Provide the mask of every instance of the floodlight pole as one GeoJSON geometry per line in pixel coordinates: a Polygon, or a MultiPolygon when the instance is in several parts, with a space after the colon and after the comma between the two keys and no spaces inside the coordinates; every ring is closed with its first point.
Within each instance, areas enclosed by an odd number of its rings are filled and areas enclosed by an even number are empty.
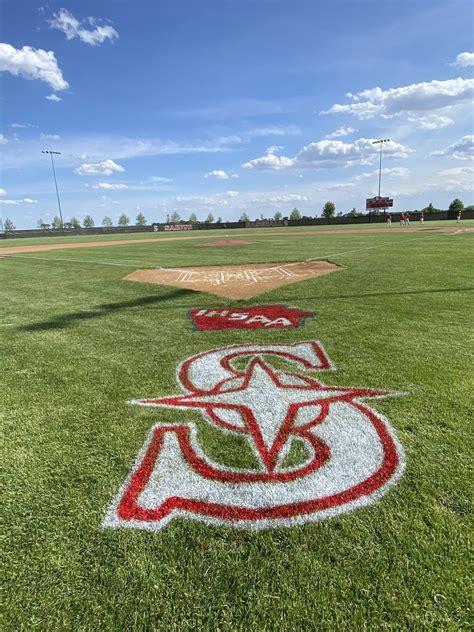
{"type": "Polygon", "coordinates": [[[390,139],[378,139],[380,140],[373,141],[372,144],[380,144],[380,149],[379,170],[378,191],[378,196],[380,199],[381,187],[381,178],[382,160],[382,156],[383,144],[387,142],[390,142],[390,139]]]}
{"type": "Polygon", "coordinates": [[[64,229],[64,225],[60,200],[55,170],[54,164],[53,155],[61,155],[61,152],[55,151],[46,150],[42,150],[42,153],[50,155],[53,174],[58,204],[60,217],[63,236],[65,234],[64,229]]]}

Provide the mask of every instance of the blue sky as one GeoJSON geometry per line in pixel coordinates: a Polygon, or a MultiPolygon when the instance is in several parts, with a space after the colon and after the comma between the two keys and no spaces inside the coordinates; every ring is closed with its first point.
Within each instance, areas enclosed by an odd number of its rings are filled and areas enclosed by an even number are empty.
{"type": "Polygon", "coordinates": [[[194,212],[203,220],[209,212],[228,220],[238,219],[244,210],[253,218],[281,211],[286,216],[295,205],[305,214],[319,215],[326,200],[334,200],[338,211],[363,210],[366,197],[377,194],[378,156],[371,140],[383,137],[392,139],[385,147],[382,193],[395,197],[395,209],[420,208],[431,202],[442,209],[456,196],[472,204],[474,57],[472,43],[473,8],[470,2],[339,0],[326,1],[218,0],[71,2],[47,3],[4,0],[0,43],[2,177],[0,195],[0,209],[18,228],[34,226],[40,217],[47,222],[58,213],[50,164],[41,149],[60,150],[56,165],[64,217],[92,215],[98,225],[106,214],[115,221],[125,211],[133,221],[140,209],[149,221],[164,221],[166,214],[177,210],[184,219],[194,212]]]}

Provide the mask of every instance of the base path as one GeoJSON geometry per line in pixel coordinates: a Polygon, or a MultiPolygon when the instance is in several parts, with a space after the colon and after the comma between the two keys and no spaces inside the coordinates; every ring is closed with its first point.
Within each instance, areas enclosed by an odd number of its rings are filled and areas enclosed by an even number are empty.
{"type": "Polygon", "coordinates": [[[291,284],[342,270],[343,268],[327,261],[308,262],[261,264],[249,264],[218,266],[209,266],[186,268],[176,268],[140,269],[126,276],[123,280],[157,284],[204,292],[233,299],[247,299],[266,292],[278,287],[291,284]]]}
{"type": "MultiPolygon", "coordinates": [[[[57,250],[114,246],[122,246],[146,243],[153,243],[157,245],[163,242],[208,239],[216,239],[216,234],[207,234],[184,237],[175,237],[132,239],[120,239],[103,241],[64,243],[0,247],[0,256],[8,255],[57,250]]],[[[404,228],[397,227],[369,228],[310,230],[277,232],[285,229],[272,229],[274,232],[259,230],[251,234],[245,233],[238,233],[231,235],[237,237],[242,236],[256,238],[262,235],[277,235],[288,237],[303,235],[317,235],[336,234],[340,235],[351,234],[372,234],[393,233],[436,232],[441,233],[474,232],[474,228],[460,229],[459,225],[451,227],[422,227],[416,225],[412,227],[404,228]]]]}

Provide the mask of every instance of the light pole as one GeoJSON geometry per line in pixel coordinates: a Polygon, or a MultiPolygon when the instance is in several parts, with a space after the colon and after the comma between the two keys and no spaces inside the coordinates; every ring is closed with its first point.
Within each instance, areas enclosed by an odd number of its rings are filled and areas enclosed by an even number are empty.
{"type": "Polygon", "coordinates": [[[64,236],[64,225],[61,206],[60,201],[57,182],[54,165],[53,155],[61,155],[61,152],[48,150],[42,150],[42,153],[50,155],[53,174],[58,203],[62,232],[64,236]]]}
{"type": "Polygon", "coordinates": [[[378,192],[378,196],[380,199],[381,187],[381,174],[382,158],[382,154],[383,144],[387,142],[390,142],[390,139],[378,139],[380,140],[373,141],[372,144],[377,145],[375,144],[380,144],[380,152],[379,171],[379,175],[378,192]]]}

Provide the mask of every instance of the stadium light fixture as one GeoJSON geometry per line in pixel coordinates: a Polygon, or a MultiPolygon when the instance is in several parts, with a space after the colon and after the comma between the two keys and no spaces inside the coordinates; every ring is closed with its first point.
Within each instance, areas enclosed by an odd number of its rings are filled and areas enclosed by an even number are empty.
{"type": "Polygon", "coordinates": [[[64,225],[61,206],[58,188],[54,164],[53,155],[61,155],[61,152],[48,150],[42,150],[42,154],[48,154],[50,155],[53,174],[58,203],[62,232],[64,236],[64,225]]]}
{"type": "Polygon", "coordinates": [[[372,144],[377,145],[375,144],[380,144],[380,150],[379,171],[379,177],[378,192],[378,196],[380,199],[381,189],[381,180],[382,158],[382,154],[383,144],[387,142],[390,142],[390,139],[380,139],[372,142],[372,144]]]}

